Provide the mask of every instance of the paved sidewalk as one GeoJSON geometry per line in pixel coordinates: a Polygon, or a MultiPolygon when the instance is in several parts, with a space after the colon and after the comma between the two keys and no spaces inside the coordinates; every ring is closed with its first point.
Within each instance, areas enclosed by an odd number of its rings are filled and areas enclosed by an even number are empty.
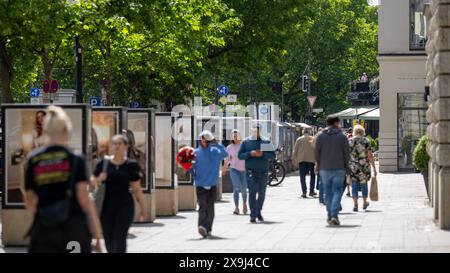
{"type": "MultiPolygon", "coordinates": [[[[224,200],[216,204],[216,218],[213,229],[214,238],[201,240],[196,230],[197,212],[180,212],[177,216],[157,218],[154,224],[135,224],[129,233],[128,248],[129,252],[450,252],[450,231],[442,231],[435,226],[432,219],[432,209],[428,206],[423,182],[419,174],[379,174],[380,202],[372,202],[367,212],[353,213],[351,198],[343,197],[343,209],[341,217],[342,227],[327,227],[325,220],[325,208],[319,205],[317,198],[300,199],[298,176],[291,174],[281,186],[268,189],[263,213],[266,223],[250,224],[248,216],[237,216],[232,214],[233,207],[231,194],[224,194],[224,200]]],[[[16,248],[5,251],[25,251],[16,248]]],[[[5,250],[0,248],[0,253],[5,250]]]]}

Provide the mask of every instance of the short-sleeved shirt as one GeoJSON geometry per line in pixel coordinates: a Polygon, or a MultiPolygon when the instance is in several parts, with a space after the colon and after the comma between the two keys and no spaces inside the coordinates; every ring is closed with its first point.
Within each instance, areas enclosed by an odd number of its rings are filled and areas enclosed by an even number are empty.
{"type": "Polygon", "coordinates": [[[25,186],[26,190],[31,190],[35,192],[38,197],[38,207],[50,205],[67,197],[70,191],[71,205],[71,215],[75,215],[84,216],[76,198],[76,184],[89,181],[86,169],[86,164],[84,158],[80,155],[75,154],[67,148],[60,146],[41,147],[31,153],[26,165],[25,176],[25,186]]]}
{"type": "Polygon", "coordinates": [[[140,168],[138,164],[135,160],[128,159],[120,165],[115,165],[108,159],[103,158],[97,165],[94,172],[94,176],[99,176],[105,170],[107,174],[107,179],[104,181],[105,185],[105,197],[103,205],[105,209],[110,206],[117,207],[123,206],[124,202],[128,202],[133,201],[130,191],[130,183],[138,181],[141,177],[140,176],[140,168]]]}
{"type": "Polygon", "coordinates": [[[363,137],[353,137],[349,144],[350,150],[350,159],[349,163],[350,175],[352,179],[362,183],[367,183],[371,176],[371,172],[369,159],[368,154],[372,149],[370,143],[368,139],[363,137]]]}

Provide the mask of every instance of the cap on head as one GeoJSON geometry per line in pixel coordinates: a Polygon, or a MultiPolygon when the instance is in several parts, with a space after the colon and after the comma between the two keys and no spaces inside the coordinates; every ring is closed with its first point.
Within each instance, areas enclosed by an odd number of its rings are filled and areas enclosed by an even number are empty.
{"type": "Polygon", "coordinates": [[[206,141],[210,141],[214,140],[214,135],[208,130],[203,131],[200,135],[200,138],[202,138],[206,140],[206,141]]]}

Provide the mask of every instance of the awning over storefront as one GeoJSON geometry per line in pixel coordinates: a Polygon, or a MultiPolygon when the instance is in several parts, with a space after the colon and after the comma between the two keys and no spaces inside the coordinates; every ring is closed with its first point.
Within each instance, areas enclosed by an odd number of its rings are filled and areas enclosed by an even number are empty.
{"type": "Polygon", "coordinates": [[[332,115],[337,116],[342,119],[356,119],[375,120],[379,120],[379,107],[377,106],[373,106],[369,107],[354,107],[346,109],[332,115]]]}
{"type": "Polygon", "coordinates": [[[371,111],[366,113],[359,116],[358,119],[367,120],[379,120],[380,116],[380,112],[379,108],[377,108],[371,111]]]}

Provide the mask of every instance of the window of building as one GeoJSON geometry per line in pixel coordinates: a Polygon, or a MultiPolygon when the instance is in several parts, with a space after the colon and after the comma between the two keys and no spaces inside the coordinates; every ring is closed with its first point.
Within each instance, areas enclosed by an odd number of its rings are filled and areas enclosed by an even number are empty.
{"type": "Polygon", "coordinates": [[[423,93],[398,93],[398,108],[397,112],[398,116],[398,124],[397,128],[398,140],[398,166],[399,170],[411,170],[414,168],[412,164],[412,158],[413,152],[419,140],[426,132],[427,125],[426,116],[427,105],[424,99],[423,93]]]}
{"type": "Polygon", "coordinates": [[[424,50],[426,42],[426,20],[424,12],[424,4],[430,2],[427,0],[410,0],[410,50],[424,50]]]}

